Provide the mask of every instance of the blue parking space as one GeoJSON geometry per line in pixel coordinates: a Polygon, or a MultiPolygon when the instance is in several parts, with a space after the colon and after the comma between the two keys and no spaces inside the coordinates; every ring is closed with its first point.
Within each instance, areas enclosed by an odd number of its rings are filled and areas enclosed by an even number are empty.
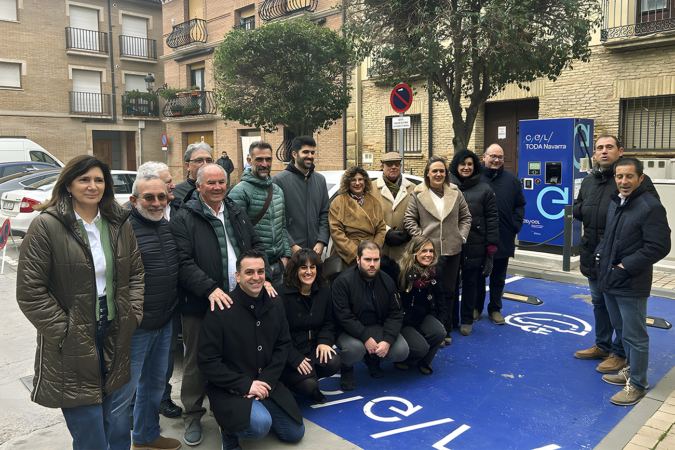
{"type": "MultiPolygon", "coordinates": [[[[610,398],[621,388],[603,382],[595,368],[600,361],[577,360],[572,356],[575,351],[591,346],[594,340],[592,307],[588,288],[539,280],[513,278],[506,287],[507,291],[539,297],[544,303],[538,306],[505,300],[502,312],[507,320],[505,326],[496,326],[484,315],[473,327],[473,332],[468,338],[454,332],[452,345],[440,350],[433,363],[434,375],[424,376],[414,369],[399,371],[391,363],[383,363],[385,378],[377,380],[369,377],[365,366],[360,363],[355,366],[356,390],[342,393],[338,377],[321,380],[320,386],[329,399],[327,405],[313,405],[308,401],[298,399],[305,418],[365,449],[415,448],[444,449],[523,449],[527,450],[592,449],[633,408],[611,405],[610,398]]],[[[675,365],[672,344],[675,331],[649,327],[651,353],[648,380],[652,387],[675,365]]],[[[675,301],[653,297],[649,300],[648,314],[672,322],[675,317],[675,301]]]]}

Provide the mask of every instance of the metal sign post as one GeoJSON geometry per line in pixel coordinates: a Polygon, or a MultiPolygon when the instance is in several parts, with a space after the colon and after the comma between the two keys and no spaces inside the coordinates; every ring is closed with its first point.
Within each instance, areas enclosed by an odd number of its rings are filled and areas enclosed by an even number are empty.
{"type": "Polygon", "coordinates": [[[405,169],[404,162],[404,147],[405,143],[404,134],[404,129],[410,128],[410,117],[403,114],[410,108],[412,102],[413,96],[411,88],[407,85],[403,83],[399,83],[392,91],[390,97],[390,103],[392,107],[400,116],[392,119],[392,129],[398,129],[398,137],[399,141],[398,146],[399,153],[401,154],[401,173],[403,173],[405,169]]]}

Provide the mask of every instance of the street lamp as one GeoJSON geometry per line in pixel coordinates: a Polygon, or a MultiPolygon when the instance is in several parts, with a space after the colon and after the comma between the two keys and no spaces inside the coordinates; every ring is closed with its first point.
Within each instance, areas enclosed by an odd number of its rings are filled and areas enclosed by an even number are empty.
{"type": "Polygon", "coordinates": [[[157,90],[153,91],[152,89],[154,86],[155,80],[153,76],[149,73],[144,79],[146,84],[146,89],[147,89],[149,93],[157,94],[168,87],[166,83],[162,86],[160,86],[157,90]]]}

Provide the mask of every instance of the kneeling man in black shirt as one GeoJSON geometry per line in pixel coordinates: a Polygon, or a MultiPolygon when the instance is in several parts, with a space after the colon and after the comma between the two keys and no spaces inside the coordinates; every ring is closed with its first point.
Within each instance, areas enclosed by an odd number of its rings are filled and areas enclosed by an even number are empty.
{"type": "Polygon", "coordinates": [[[290,391],[278,380],[284,368],[291,344],[291,340],[282,301],[278,298],[271,298],[263,287],[265,280],[265,270],[264,255],[256,250],[248,250],[238,256],[236,266],[237,287],[230,293],[233,303],[231,309],[208,311],[204,319],[198,347],[198,364],[208,381],[206,390],[214,416],[222,430],[223,449],[241,449],[238,439],[255,440],[263,438],[272,428],[282,441],[297,442],[304,436],[305,429],[300,411],[290,391]]]}

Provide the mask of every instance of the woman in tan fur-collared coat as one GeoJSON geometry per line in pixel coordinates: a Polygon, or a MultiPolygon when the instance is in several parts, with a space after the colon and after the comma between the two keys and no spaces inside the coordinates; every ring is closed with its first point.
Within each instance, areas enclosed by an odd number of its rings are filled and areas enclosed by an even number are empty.
{"type": "Polygon", "coordinates": [[[369,193],[372,188],[370,177],[366,171],[359,167],[353,167],[346,170],[342,177],[339,191],[340,195],[333,200],[329,212],[329,221],[330,233],[333,240],[331,255],[338,253],[347,267],[355,266],[358,246],[363,240],[372,240],[382,249],[386,232],[386,226],[382,209],[380,203],[369,193]]]}
{"type": "MultiPolygon", "coordinates": [[[[455,284],[459,269],[462,246],[469,234],[472,218],[467,204],[458,188],[451,184],[445,158],[434,156],[429,159],[424,172],[424,182],[416,187],[411,195],[405,214],[404,225],[410,236],[416,236],[422,234],[430,238],[439,254],[438,266],[442,271],[442,287],[445,299],[447,311],[452,312],[455,294],[455,284]]],[[[449,313],[448,318],[444,324],[448,333],[452,330],[449,313]]],[[[450,343],[451,339],[447,337],[446,344],[450,343]]]]}

